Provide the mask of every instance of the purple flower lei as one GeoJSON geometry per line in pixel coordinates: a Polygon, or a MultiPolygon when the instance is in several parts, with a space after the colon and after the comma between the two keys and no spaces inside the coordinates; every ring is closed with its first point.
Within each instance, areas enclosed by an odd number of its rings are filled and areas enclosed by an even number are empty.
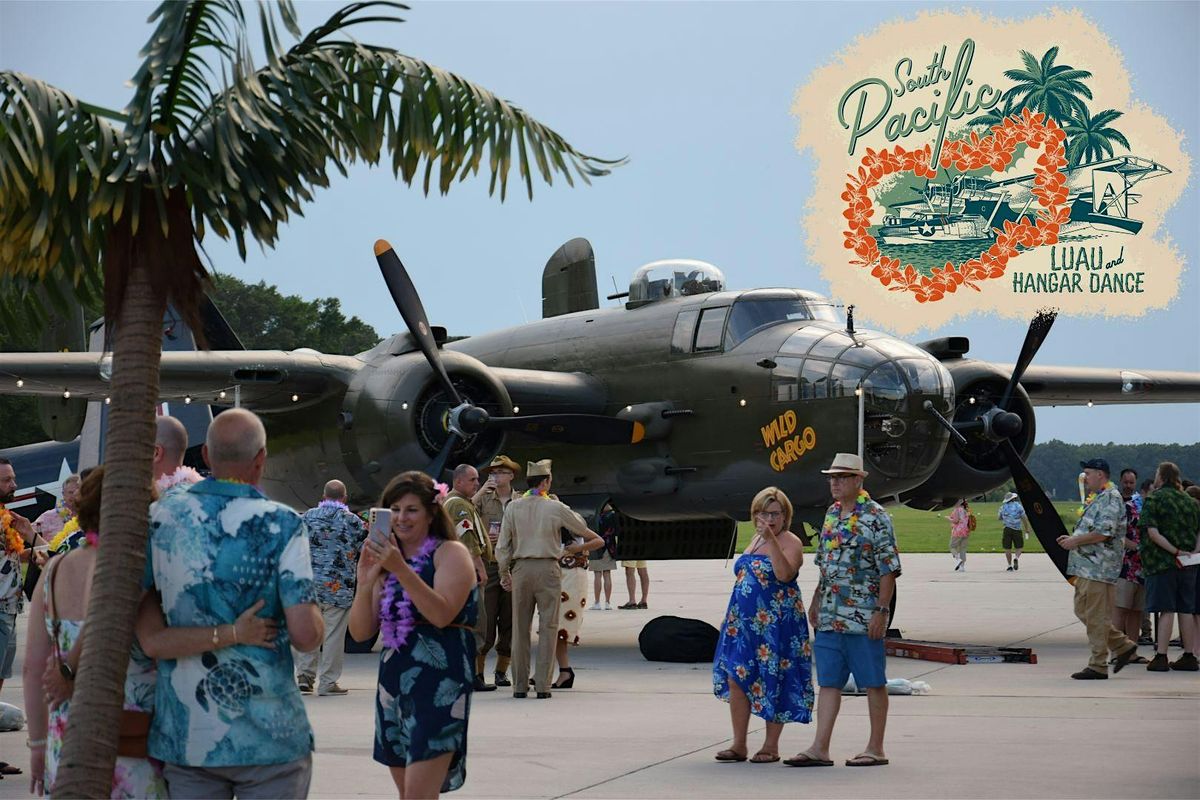
{"type": "MultiPolygon", "coordinates": [[[[411,601],[395,575],[389,573],[385,581],[380,601],[381,636],[385,647],[397,649],[405,644],[416,624],[411,601]]],[[[414,572],[420,573],[428,559],[437,548],[440,541],[429,535],[413,559],[407,560],[414,572]]]]}
{"type": "Polygon", "coordinates": [[[347,504],[339,500],[327,499],[323,499],[318,504],[318,508],[336,508],[345,510],[349,510],[347,504]]]}

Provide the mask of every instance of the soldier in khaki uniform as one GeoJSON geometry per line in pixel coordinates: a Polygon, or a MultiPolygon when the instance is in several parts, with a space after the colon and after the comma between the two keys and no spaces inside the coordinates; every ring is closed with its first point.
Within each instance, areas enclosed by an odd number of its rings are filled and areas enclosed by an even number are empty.
{"type": "MultiPolygon", "coordinates": [[[[474,565],[479,594],[479,614],[475,630],[476,652],[482,647],[486,628],[486,614],[484,588],[488,580],[486,563],[495,561],[494,549],[472,499],[479,486],[479,476],[477,470],[469,464],[461,464],[453,472],[453,489],[449,492],[443,505],[455,528],[456,535],[469,551],[474,565]]],[[[483,674],[483,656],[477,654],[474,684],[474,691],[481,692],[493,691],[498,687],[486,683],[483,674]]]]}
{"type": "Polygon", "coordinates": [[[561,591],[561,568],[557,560],[563,552],[561,529],[565,528],[577,536],[586,538],[589,530],[581,517],[564,504],[549,495],[552,481],[550,459],[528,463],[526,472],[529,491],[509,505],[504,515],[497,552],[502,583],[510,586],[512,591],[514,640],[513,663],[514,698],[526,698],[528,689],[532,617],[536,605],[539,616],[539,640],[534,682],[538,699],[551,698],[551,673],[554,661],[561,591]]]}
{"type": "MultiPolygon", "coordinates": [[[[486,655],[494,646],[496,650],[495,682],[496,686],[511,686],[507,674],[511,653],[512,604],[510,592],[501,586],[499,572],[493,549],[490,555],[486,552],[482,556],[488,579],[484,589],[480,613],[484,623],[483,638],[477,657],[477,673],[486,674],[486,655]]],[[[506,507],[520,493],[514,491],[511,484],[514,476],[521,471],[519,465],[505,455],[497,455],[481,473],[488,480],[472,499],[482,520],[487,537],[493,548],[497,542],[506,507]]]]}

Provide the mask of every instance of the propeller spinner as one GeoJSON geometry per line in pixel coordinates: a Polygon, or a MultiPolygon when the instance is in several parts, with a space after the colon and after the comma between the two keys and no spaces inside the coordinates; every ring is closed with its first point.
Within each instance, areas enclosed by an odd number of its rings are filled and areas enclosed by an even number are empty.
{"type": "Polygon", "coordinates": [[[409,331],[453,404],[447,420],[448,435],[444,444],[427,470],[435,477],[441,477],[448,461],[460,442],[475,434],[491,429],[511,431],[539,439],[583,445],[620,445],[637,443],[645,436],[644,426],[639,422],[601,415],[583,414],[554,414],[517,417],[492,417],[486,410],[471,403],[460,394],[445,369],[417,291],[402,263],[389,243],[381,239],[375,243],[374,252],[388,289],[409,331]]]}

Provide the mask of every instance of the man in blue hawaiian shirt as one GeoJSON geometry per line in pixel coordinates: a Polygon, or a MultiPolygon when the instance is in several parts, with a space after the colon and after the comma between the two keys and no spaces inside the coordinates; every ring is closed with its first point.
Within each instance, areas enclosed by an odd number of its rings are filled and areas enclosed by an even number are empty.
{"type": "Polygon", "coordinates": [[[866,473],[860,456],[839,452],[828,470],[833,505],[828,510],[814,557],[821,577],[809,607],[809,622],[815,633],[813,651],[820,691],[817,706],[817,728],[811,748],[784,762],[793,767],[830,766],[829,748],[833,729],[840,707],[842,689],[852,673],[858,687],[866,688],[871,732],[865,751],[845,762],[847,766],[877,766],[889,763],[882,747],[889,703],[886,686],[884,638],[890,613],[889,608],[900,566],[891,520],[885,510],[862,489],[866,473]]]}
{"type": "Polygon", "coordinates": [[[298,682],[301,692],[312,693],[315,679],[318,696],[344,695],[349,692],[336,683],[342,672],[345,649],[345,635],[354,594],[358,557],[366,532],[364,522],[350,511],[346,503],[347,491],[343,481],[331,480],[325,486],[322,499],[316,508],[307,510],[302,517],[309,534],[310,551],[317,602],[323,618],[326,633],[319,655],[316,651],[305,653],[297,651],[295,655],[298,682]]]}
{"type": "Polygon", "coordinates": [[[1084,511],[1072,534],[1058,537],[1058,544],[1069,551],[1067,574],[1075,578],[1074,610],[1077,617],[1085,626],[1091,651],[1088,666],[1070,676],[1078,680],[1108,679],[1107,665],[1110,650],[1116,657],[1113,672],[1118,673],[1137,653],[1136,645],[1112,625],[1116,583],[1122,567],[1126,526],[1125,504],[1119,491],[1109,478],[1110,468],[1106,459],[1094,458],[1080,464],[1085,476],[1085,484],[1088,494],[1084,511]]]}
{"type": "Polygon", "coordinates": [[[1005,497],[998,511],[998,517],[1003,523],[1002,544],[1008,564],[1007,571],[1019,571],[1019,559],[1023,551],[1023,542],[1028,533],[1029,526],[1023,506],[1015,492],[1009,492],[1005,497]]]}
{"type": "Polygon", "coordinates": [[[292,647],[305,652],[319,647],[325,630],[315,599],[307,533],[298,514],[266,497],[257,489],[267,457],[265,429],[257,416],[241,408],[219,414],[209,428],[203,454],[213,476],[181,490],[169,492],[152,507],[144,586],[157,592],[167,625],[212,627],[213,649],[196,656],[160,660],[154,717],[149,740],[150,755],[163,762],[173,798],[246,797],[306,797],[311,777],[312,733],[293,674],[292,647]],[[277,620],[281,631],[274,648],[230,644],[237,615],[260,600],[266,604],[259,615],[277,620]]]}

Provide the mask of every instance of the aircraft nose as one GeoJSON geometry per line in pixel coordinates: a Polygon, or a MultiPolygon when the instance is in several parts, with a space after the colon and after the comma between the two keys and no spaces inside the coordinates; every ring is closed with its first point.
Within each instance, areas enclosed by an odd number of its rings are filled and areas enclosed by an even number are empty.
{"type": "Polygon", "coordinates": [[[953,396],[953,380],[944,366],[925,350],[878,332],[861,330],[851,334],[840,328],[811,325],[797,331],[781,347],[778,361],[794,370],[797,380],[796,399],[803,401],[855,397],[858,390],[864,394],[864,449],[866,458],[881,475],[897,477],[927,473],[936,467],[946,436],[922,406],[928,399],[943,413],[949,410],[953,396]]]}

